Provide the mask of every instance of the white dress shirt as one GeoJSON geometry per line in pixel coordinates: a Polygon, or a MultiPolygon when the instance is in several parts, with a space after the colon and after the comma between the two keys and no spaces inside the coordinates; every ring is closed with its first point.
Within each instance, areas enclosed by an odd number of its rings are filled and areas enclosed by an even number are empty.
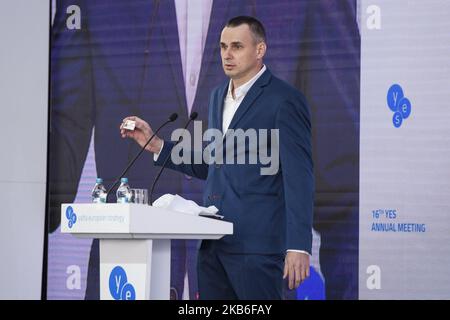
{"type": "Polygon", "coordinates": [[[175,5],[177,21],[181,59],[182,65],[188,114],[192,113],[191,112],[196,93],[202,62],[202,58],[207,36],[212,6],[212,0],[175,0],[175,5]]]}
{"type": "Polygon", "coordinates": [[[236,88],[233,87],[233,82],[230,78],[227,94],[224,101],[223,114],[223,120],[222,125],[223,135],[226,133],[234,115],[240,105],[245,97],[247,93],[253,85],[266,70],[266,66],[264,64],[260,71],[252,78],[248,82],[236,88]]]}

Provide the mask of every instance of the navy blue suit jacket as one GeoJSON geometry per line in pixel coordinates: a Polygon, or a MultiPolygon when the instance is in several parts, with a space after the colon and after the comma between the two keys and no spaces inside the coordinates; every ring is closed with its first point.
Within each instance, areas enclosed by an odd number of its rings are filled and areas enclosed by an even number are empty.
{"type": "MultiPolygon", "coordinates": [[[[249,129],[279,129],[279,144],[280,166],[278,172],[272,175],[261,175],[262,164],[236,164],[237,153],[234,153],[234,163],[216,164],[209,165],[205,163],[195,164],[193,160],[189,163],[176,165],[169,160],[169,167],[206,180],[204,195],[204,206],[215,205],[227,221],[234,223],[234,233],[219,240],[217,245],[225,251],[239,253],[272,254],[282,253],[287,249],[296,249],[311,252],[314,181],[311,148],[311,132],[310,113],[304,96],[296,89],[272,75],[267,69],[250,89],[235,114],[228,129],[241,129],[245,131],[249,129]]],[[[209,107],[209,128],[222,130],[222,117],[224,100],[228,87],[228,82],[212,92],[209,107]]],[[[156,163],[160,166],[172,150],[174,143],[165,143],[156,163]]],[[[249,145],[245,144],[245,153],[249,153],[249,145]]],[[[195,154],[191,151],[192,160],[195,154]]]]}

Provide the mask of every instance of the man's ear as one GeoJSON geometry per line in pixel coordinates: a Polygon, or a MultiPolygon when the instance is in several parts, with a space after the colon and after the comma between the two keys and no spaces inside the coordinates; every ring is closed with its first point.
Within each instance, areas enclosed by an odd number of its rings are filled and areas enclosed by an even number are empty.
{"type": "Polygon", "coordinates": [[[266,52],[267,47],[265,42],[259,42],[261,43],[257,44],[257,57],[258,59],[262,59],[264,56],[266,52]]]}

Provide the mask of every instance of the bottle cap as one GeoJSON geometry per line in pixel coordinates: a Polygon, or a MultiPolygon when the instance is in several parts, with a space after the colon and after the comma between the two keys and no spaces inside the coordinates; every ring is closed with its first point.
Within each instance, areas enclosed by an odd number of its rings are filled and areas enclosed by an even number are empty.
{"type": "Polygon", "coordinates": [[[103,179],[101,178],[97,178],[96,181],[96,183],[103,183],[103,179]]]}
{"type": "Polygon", "coordinates": [[[128,178],[124,178],[126,177],[122,178],[121,177],[121,182],[124,183],[128,183],[128,178]]]}

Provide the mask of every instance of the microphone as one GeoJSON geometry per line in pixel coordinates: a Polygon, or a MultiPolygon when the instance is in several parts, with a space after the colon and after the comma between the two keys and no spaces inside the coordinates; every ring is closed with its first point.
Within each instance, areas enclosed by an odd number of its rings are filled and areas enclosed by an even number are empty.
{"type": "Polygon", "coordinates": [[[148,140],[146,143],[132,160],[127,166],[122,173],[115,181],[111,188],[107,191],[106,195],[106,199],[114,187],[119,183],[121,179],[128,171],[137,159],[140,156],[147,146],[160,130],[161,129],[166,125],[171,122],[173,122],[178,118],[178,114],[176,113],[172,113],[174,114],[171,114],[167,121],[164,122],[153,134],[148,140]]]}
{"type": "MultiPolygon", "coordinates": [[[[152,184],[150,193],[149,198],[149,204],[152,205],[153,203],[153,195],[154,189],[158,180],[162,173],[171,155],[171,153],[169,153],[166,158],[165,158],[160,170],[154,180],[153,184],[152,184]]],[[[198,112],[194,112],[190,115],[189,119],[184,127],[185,130],[191,122],[195,120],[198,116],[198,112]]],[[[183,137],[182,135],[174,145],[175,146],[182,141],[183,137]]]]}

